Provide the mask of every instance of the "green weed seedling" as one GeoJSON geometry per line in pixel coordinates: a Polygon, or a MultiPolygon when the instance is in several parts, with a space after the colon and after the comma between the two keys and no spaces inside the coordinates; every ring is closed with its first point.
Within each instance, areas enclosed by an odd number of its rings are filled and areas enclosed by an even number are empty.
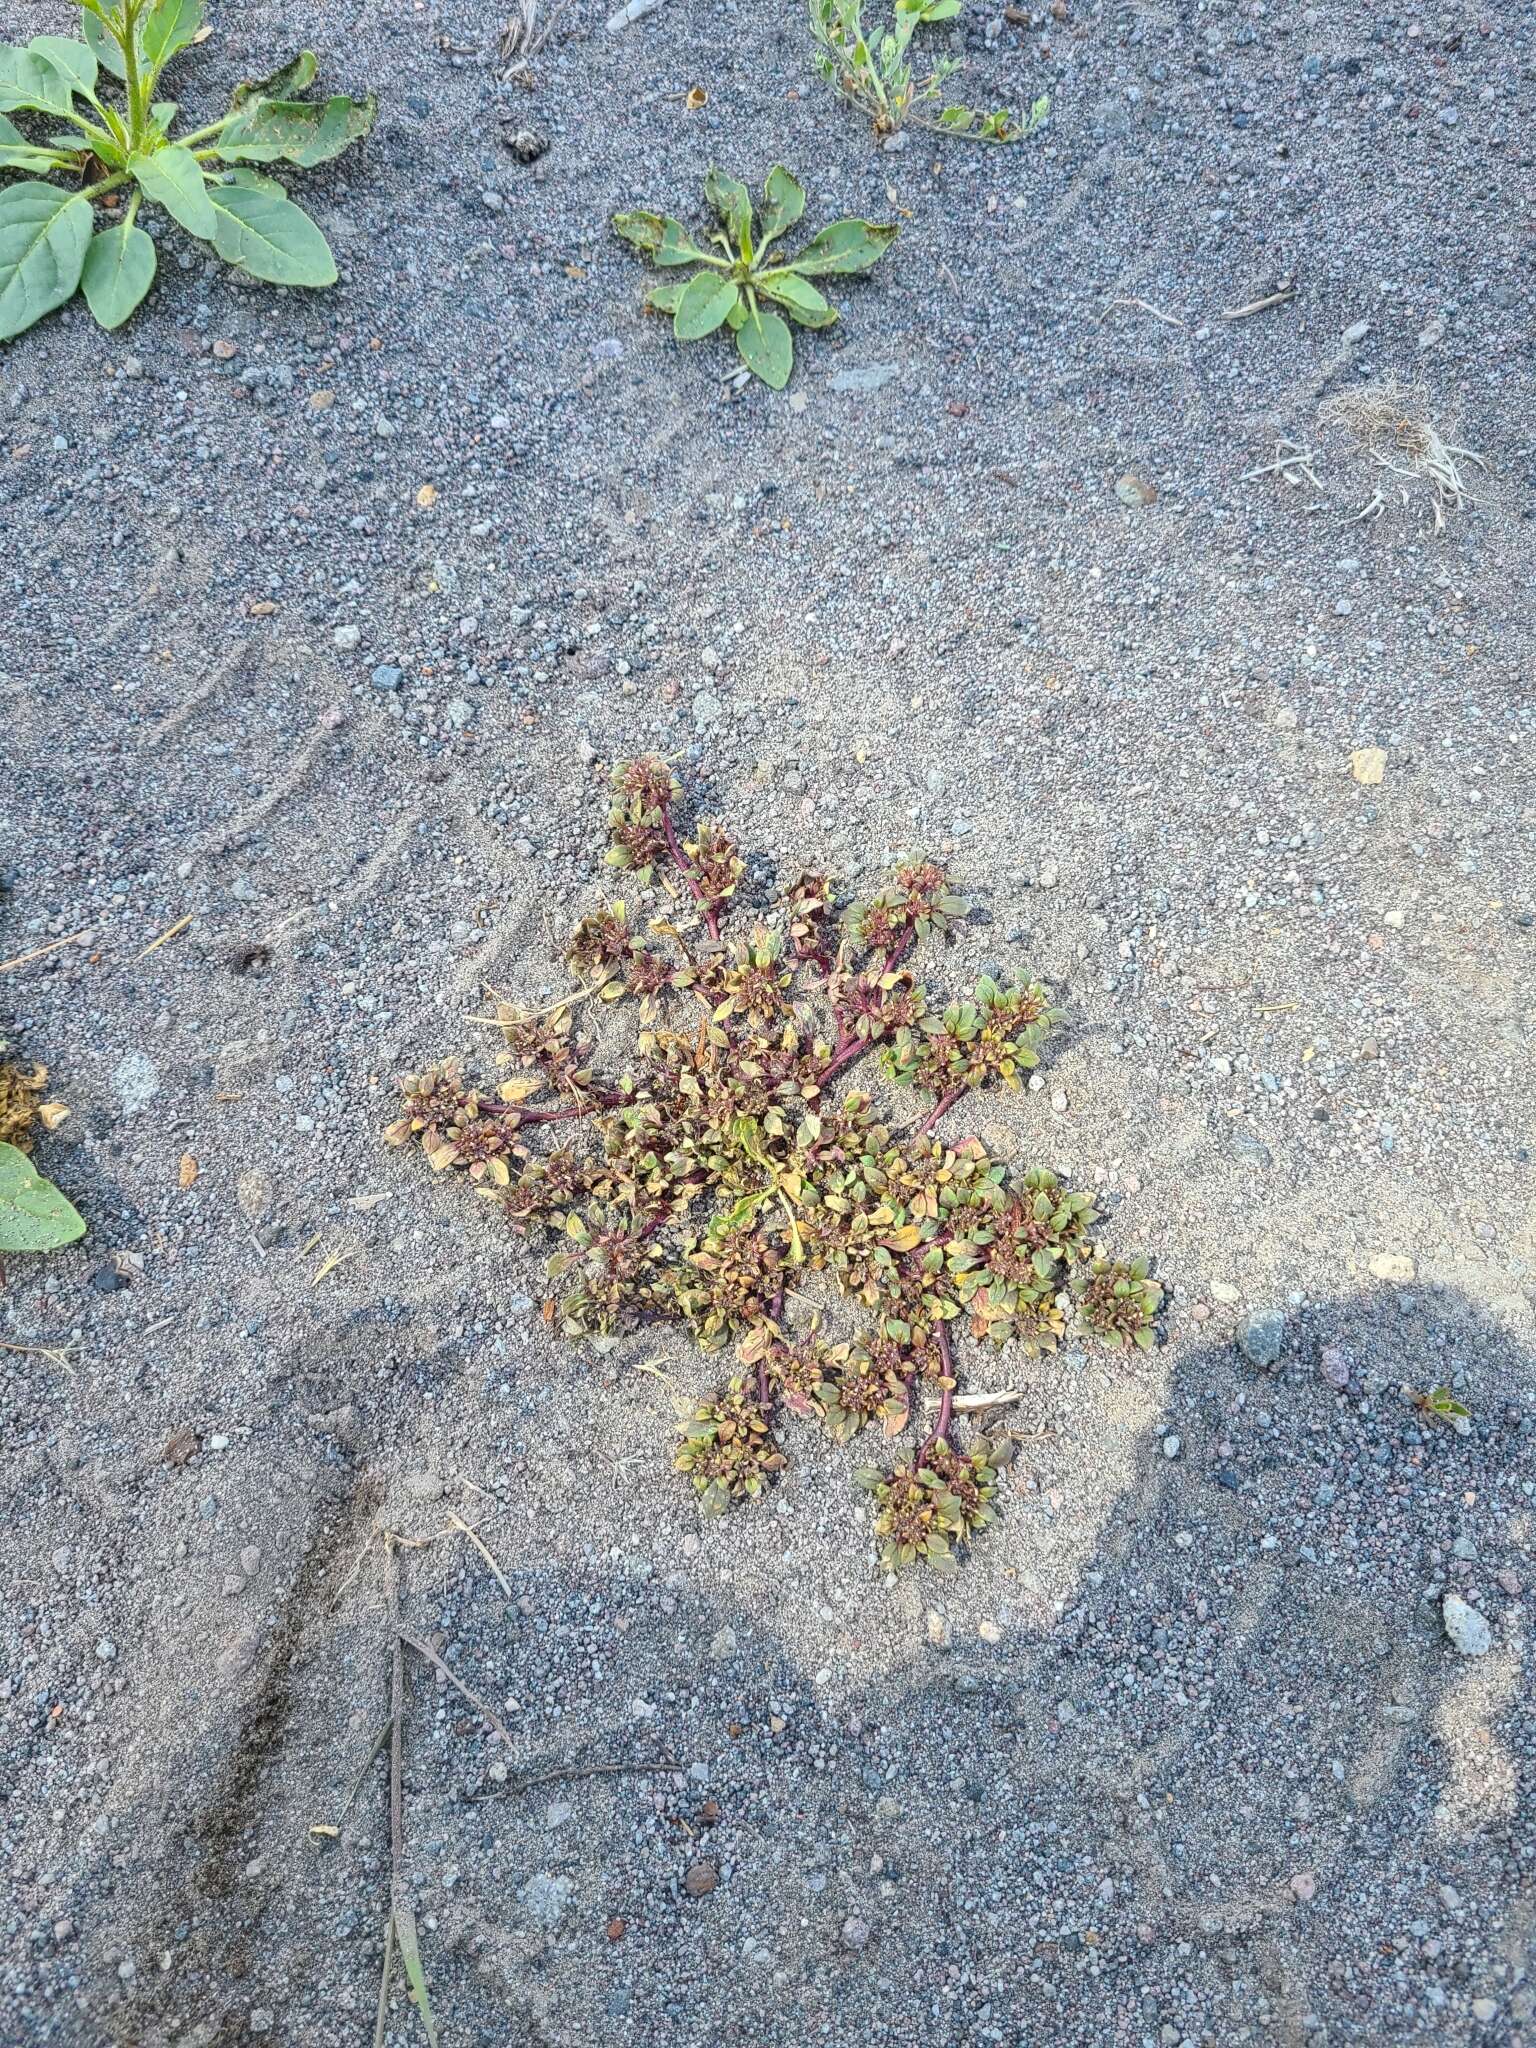
{"type": "Polygon", "coordinates": [[[375,100],[303,98],[317,74],[314,53],[302,52],[267,79],[242,84],[221,119],[178,136],[178,104],[155,96],[165,67],[202,34],[203,0],[74,0],[83,13],[84,40],[43,34],[24,46],[0,45],[0,170],[30,174],[0,189],[0,342],[12,339],[80,291],[101,326],[116,329],[137,309],[155,278],[158,248],[136,219],[146,200],[249,276],[280,285],[323,287],[336,281],[336,262],[319,228],[264,167],[282,163],[304,170],[334,158],[373,128],[375,100]],[[19,112],[43,132],[29,137],[9,117],[19,112]]]}
{"type": "Polygon", "coordinates": [[[785,387],[793,366],[793,339],[785,317],[807,330],[830,327],[840,315],[812,280],[867,272],[886,252],[898,233],[897,227],[844,218],[823,229],[794,256],[786,256],[775,245],[802,218],[806,197],[804,187],[782,166],[774,166],[765,182],[761,215],[755,215],[748,189],[738,180],[712,168],[704,189],[722,224],[699,244],[677,219],[644,210],[614,215],[614,230],[660,268],[690,269],[691,275],[655,286],[647,296],[649,308],[672,316],[675,336],[683,343],[704,338],[724,326],[733,332],[743,364],[774,391],[785,387]]]}
{"type": "Polygon", "coordinates": [[[961,13],[961,0],[895,0],[892,29],[870,38],[863,24],[863,0],[807,0],[819,74],[869,117],[878,136],[891,136],[910,125],[987,143],[1015,142],[1035,133],[1047,118],[1049,99],[1041,95],[1023,116],[1004,109],[985,114],[947,101],[945,87],[964,66],[960,59],[940,58],[927,73],[914,69],[909,50],[917,28],[953,20],[961,13]]]}

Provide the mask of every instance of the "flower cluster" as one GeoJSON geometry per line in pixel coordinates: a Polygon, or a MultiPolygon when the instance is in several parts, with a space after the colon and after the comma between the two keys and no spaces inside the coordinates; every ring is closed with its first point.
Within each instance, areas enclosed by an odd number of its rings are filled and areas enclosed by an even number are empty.
{"type": "Polygon", "coordinates": [[[783,933],[760,920],[740,939],[720,932],[745,867],[732,839],[712,820],[678,827],[679,788],[661,761],[626,763],[613,777],[608,864],[630,872],[642,896],[585,915],[565,956],[591,998],[640,1004],[634,1060],[616,1085],[597,1081],[570,1002],[537,1017],[502,1012],[504,1078],[481,1087],[451,1064],[406,1076],[391,1142],[419,1144],[436,1171],[462,1170],[519,1234],[541,1228],[557,1236],[546,1316],[572,1337],[608,1337],[660,1317],[684,1321],[706,1352],[734,1347],[739,1371],[689,1422],[677,1458],[709,1513],[759,1495],[786,1462],[774,1436],[779,1412],[815,1422],[841,1443],[871,1427],[898,1438],[925,1402],[937,1402],[937,1421],[906,1465],[862,1475],[874,1496],[875,1532],[888,1569],[921,1561],[942,1571],[989,1521],[1008,1439],[955,1446],[956,1345],[961,1336],[1048,1353],[1069,1327],[1119,1350],[1151,1347],[1162,1295],[1144,1260],[1116,1261],[1096,1240],[1097,1211],[1043,1167],[1015,1174],[974,1138],[945,1139],[937,1127],[963,1096],[992,1086],[1017,1087],[1040,1062],[1060,1013],[1039,983],[981,980],[965,999],[932,1005],[907,956],[968,914],[937,864],[914,861],[841,917],[830,878],[802,873],[783,898],[783,933]],[[904,1129],[840,1075],[874,1051],[892,1088],[921,1098],[904,1129]],[[825,1334],[821,1315],[840,1295],[858,1319],[846,1338],[825,1334]]]}

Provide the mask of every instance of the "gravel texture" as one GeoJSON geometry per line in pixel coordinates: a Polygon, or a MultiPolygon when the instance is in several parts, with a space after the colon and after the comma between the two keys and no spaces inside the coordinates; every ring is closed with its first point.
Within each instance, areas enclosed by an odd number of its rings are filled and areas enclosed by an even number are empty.
{"type": "MultiPolygon", "coordinates": [[[[881,2044],[1515,2044],[1536,2041],[1536,1729],[1527,1645],[1535,1524],[1532,969],[1536,919],[1531,11],[1509,0],[1477,8],[965,9],[974,101],[1053,95],[1049,128],[1021,151],[880,149],[811,74],[799,9],[670,1],[617,35],[586,0],[525,87],[488,62],[499,10],[470,0],[287,8],[225,5],[177,81],[190,111],[312,37],[330,84],[385,94],[376,138],[303,185],[344,273],[330,294],[287,295],[172,256],[144,313],[115,337],[57,317],[0,355],[4,957],[72,941],[0,979],[6,1027],[75,1109],[40,1157],[92,1224],[69,1253],[7,1266],[0,1338],[0,1386],[6,1452],[0,1846],[6,2040],[64,2048],[353,2047],[374,2025],[391,1862],[382,1763],[346,1805],[388,1708],[379,1529],[442,1539],[400,1554],[405,1620],[505,1721],[511,1750],[429,1664],[409,1658],[404,1855],[444,2048],[881,2044]],[[1167,1342],[1147,1360],[973,1361],[969,1384],[1013,1384],[1021,1443],[1001,1521],[954,1582],[880,1578],[843,1452],[799,1429],[772,1504],[705,1529],[663,1464],[674,1408],[712,1373],[670,1329],[593,1358],[546,1333],[537,1263],[377,1137],[398,1069],[475,1043],[488,987],[546,1001],[564,985],[550,950],[593,893],[606,763],[662,749],[756,853],[755,890],[804,859],[866,882],[898,848],[943,854],[978,907],[928,977],[956,988],[990,961],[1051,978],[1071,1019],[1040,1090],[953,1119],[1099,1193],[1114,1244],[1156,1254],[1167,1342]],[[696,218],[711,158],[756,181],[780,157],[805,177],[814,223],[851,210],[903,221],[895,253],[840,294],[844,325],[804,339],[788,393],[725,392],[726,346],[676,348],[606,217],[637,202],[696,218]],[[1319,417],[1328,400],[1385,376],[1422,381],[1434,420],[1488,463],[1438,536],[1427,499],[1319,417]],[[1421,1414],[1403,1390],[1442,1386],[1471,1411],[1465,1431],[1421,1414]],[[1313,452],[1312,481],[1260,475],[1282,436],[1313,452]]],[[[11,0],[11,34],[66,27],[65,4],[11,0]]],[[[422,2040],[398,1970],[384,2039],[422,2040]]]]}

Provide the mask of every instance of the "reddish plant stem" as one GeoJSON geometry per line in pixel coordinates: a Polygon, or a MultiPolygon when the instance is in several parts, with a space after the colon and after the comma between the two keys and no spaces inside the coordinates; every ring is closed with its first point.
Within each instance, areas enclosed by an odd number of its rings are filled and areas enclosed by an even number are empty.
{"type": "Polygon", "coordinates": [[[913,946],[916,932],[910,927],[902,940],[888,952],[881,974],[888,974],[894,971],[904,959],[913,946]]]}
{"type": "Polygon", "coordinates": [[[667,805],[661,805],[661,816],[664,831],[671,854],[693,897],[703,911],[711,938],[718,940],[720,934],[716,911],[705,895],[679,841],[667,805]]]}
{"type": "Polygon", "coordinates": [[[871,1041],[855,1038],[841,1043],[835,1048],[830,1061],[819,1077],[819,1083],[823,1088],[841,1070],[855,1062],[871,1049],[871,1041]]]}
{"type": "Polygon", "coordinates": [[[924,1442],[917,1456],[916,1465],[921,1466],[934,1446],[942,1439],[946,1439],[951,1420],[956,1380],[953,1358],[945,1325],[941,1322],[936,1325],[935,1334],[944,1368],[940,1410],[936,1425],[924,1442]]]}
{"type": "Polygon", "coordinates": [[[930,1112],[916,1128],[913,1133],[913,1137],[925,1135],[932,1131],[948,1110],[954,1106],[967,1091],[963,1085],[946,1091],[939,1098],[930,1112]]]}
{"type": "MultiPolygon", "coordinates": [[[[759,1357],[757,1368],[759,1405],[766,1412],[771,1409],[771,1392],[769,1382],[766,1355],[759,1357]]],[[[770,1311],[770,1318],[776,1325],[782,1315],[785,1291],[782,1286],[776,1291],[770,1311]]]]}

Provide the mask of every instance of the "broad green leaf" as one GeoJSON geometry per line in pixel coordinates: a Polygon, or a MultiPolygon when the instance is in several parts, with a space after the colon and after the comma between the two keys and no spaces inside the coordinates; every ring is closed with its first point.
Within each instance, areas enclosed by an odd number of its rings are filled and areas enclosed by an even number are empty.
{"type": "Polygon", "coordinates": [[[303,50],[272,74],[264,79],[245,81],[237,86],[232,96],[231,108],[238,109],[254,98],[288,99],[306,90],[314,81],[318,67],[314,51],[303,50]]]}
{"type": "Polygon", "coordinates": [[[27,181],[0,188],[0,340],[10,339],[68,300],[76,289],[92,231],[92,207],[87,199],[41,182],[27,181]]]}
{"type": "Polygon", "coordinates": [[[793,344],[789,327],[779,314],[760,309],[748,317],[736,332],[736,344],[743,363],[773,390],[782,390],[787,383],[793,366],[793,344]]]}
{"type": "Polygon", "coordinates": [[[69,116],[73,109],[73,85],[71,79],[35,50],[0,44],[0,112],[25,109],[69,116]]]}
{"type": "Polygon", "coordinates": [[[0,141],[0,169],[32,172],[43,174],[71,167],[79,161],[79,152],[67,153],[62,150],[22,143],[17,145],[0,141]]]}
{"type": "Polygon", "coordinates": [[[745,258],[750,252],[753,217],[751,199],[746,186],[739,180],[712,167],[707,174],[705,182],[706,196],[715,209],[733,245],[745,258]]]}
{"type": "Polygon", "coordinates": [[[237,166],[230,171],[229,178],[232,184],[243,189],[267,192],[286,199],[286,189],[279,180],[247,166],[237,166]]]}
{"type": "Polygon", "coordinates": [[[746,303],[738,293],[736,304],[727,312],[725,325],[734,333],[740,329],[747,317],[748,311],[746,303]]]}
{"type": "Polygon", "coordinates": [[[72,82],[78,91],[88,95],[95,91],[98,69],[96,57],[88,45],[73,38],[54,35],[44,35],[32,38],[29,48],[72,82]]]}
{"type": "Polygon", "coordinates": [[[150,111],[152,122],[162,135],[167,134],[179,110],[178,103],[169,101],[160,101],[153,104],[150,111]]]}
{"type": "Polygon", "coordinates": [[[715,330],[725,319],[738,298],[738,287],[727,278],[704,270],[690,279],[680,298],[674,318],[674,329],[677,340],[684,342],[702,337],[715,330]]]}
{"type": "Polygon", "coordinates": [[[789,268],[762,273],[755,282],[758,291],[786,308],[797,323],[808,328],[823,328],[835,323],[839,316],[837,311],[817,288],[805,278],[789,268]]]}
{"type": "Polygon", "coordinates": [[[125,223],[95,235],[87,251],[81,279],[81,288],[97,324],[111,330],[122,324],[140,304],[151,285],[156,271],[156,249],[152,238],[136,226],[125,223]]]}
{"type": "Polygon", "coordinates": [[[20,146],[27,146],[27,137],[5,116],[0,114],[0,144],[20,146]]]}
{"type": "Polygon", "coordinates": [[[763,249],[802,217],[806,199],[805,190],[783,165],[776,165],[770,171],[764,184],[764,204],[760,223],[759,250],[763,249]]]}
{"type": "Polygon", "coordinates": [[[660,247],[665,224],[662,215],[642,210],[634,210],[613,215],[611,225],[617,234],[643,253],[654,256],[660,247]]]}
{"type": "Polygon", "coordinates": [[[168,60],[191,43],[202,23],[203,13],[202,0],[155,0],[143,18],[138,33],[138,44],[144,61],[152,72],[158,72],[168,60]]]}
{"type": "Polygon", "coordinates": [[[376,115],[376,99],[354,101],[341,94],[322,102],[252,99],[216,139],[217,154],[225,161],[271,162],[282,158],[307,169],[335,157],[371,131],[376,115]]]}
{"type": "Polygon", "coordinates": [[[895,225],[870,223],[857,219],[845,219],[825,227],[790,263],[790,267],[807,276],[856,274],[872,267],[885,253],[900,231],[895,225]]]}
{"type": "Polygon", "coordinates": [[[675,314],[680,300],[686,288],[686,280],[675,280],[654,286],[647,294],[646,303],[649,308],[667,314],[675,314]]]}
{"type": "Polygon", "coordinates": [[[206,240],[215,235],[216,217],[204,172],[191,150],[181,145],[171,145],[130,157],[128,168],[147,198],[162,206],[189,233],[206,240]]]}
{"type": "Polygon", "coordinates": [[[49,1251],[75,1241],[85,1234],[86,1223],[59,1190],[36,1173],[29,1158],[13,1145],[0,1143],[0,1254],[49,1251]]]}
{"type": "Polygon", "coordinates": [[[720,262],[719,258],[710,256],[703,250],[696,246],[680,222],[671,217],[665,217],[662,238],[654,258],[659,267],[673,267],[696,261],[720,262]]]}
{"type": "Polygon", "coordinates": [[[334,284],[337,274],[334,258],[320,230],[301,208],[275,191],[238,184],[216,187],[210,195],[216,216],[214,244],[221,257],[269,283],[316,288],[334,284]]]}
{"type": "Polygon", "coordinates": [[[98,17],[86,12],[83,22],[85,42],[102,67],[121,82],[125,77],[125,67],[122,51],[98,17]]]}

